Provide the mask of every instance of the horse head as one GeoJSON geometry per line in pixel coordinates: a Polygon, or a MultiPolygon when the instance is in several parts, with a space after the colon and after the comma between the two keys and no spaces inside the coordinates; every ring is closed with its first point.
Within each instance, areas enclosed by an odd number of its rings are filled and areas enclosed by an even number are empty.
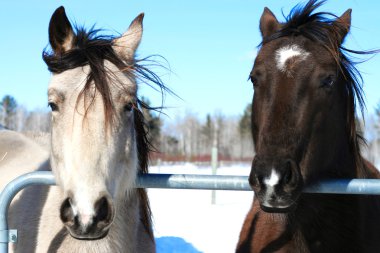
{"type": "Polygon", "coordinates": [[[118,200],[124,200],[133,189],[139,165],[137,126],[139,118],[136,81],[134,70],[135,61],[134,56],[141,39],[143,14],[136,17],[122,37],[112,38],[96,35],[96,29],[88,32],[80,28],[73,28],[65,13],[64,7],[60,7],[53,13],[49,26],[49,39],[52,51],[44,53],[44,59],[53,74],[48,89],[48,102],[52,111],[51,164],[53,172],[64,196],[60,208],[60,218],[72,236],[79,239],[97,239],[105,237],[119,209],[118,200]]]}
{"type": "Polygon", "coordinates": [[[362,102],[361,89],[354,75],[356,70],[344,53],[344,48],[341,46],[350,28],[352,10],[348,10],[340,17],[324,13],[311,13],[324,2],[311,1],[307,2],[306,7],[293,9],[285,23],[280,23],[269,9],[265,8],[260,21],[260,29],[263,40],[250,75],[254,88],[254,95],[252,105],[252,131],[256,153],[253,163],[249,181],[263,210],[270,212],[288,212],[294,208],[304,187],[322,178],[347,178],[354,177],[355,170],[349,171],[343,168],[356,162],[346,154],[353,154],[351,147],[357,144],[355,124],[355,98],[362,102]]]}

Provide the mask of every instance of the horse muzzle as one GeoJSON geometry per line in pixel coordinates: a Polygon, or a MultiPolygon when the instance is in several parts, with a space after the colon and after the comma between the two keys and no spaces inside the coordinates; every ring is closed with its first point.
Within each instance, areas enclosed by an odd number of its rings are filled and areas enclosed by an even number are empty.
{"type": "Polygon", "coordinates": [[[107,236],[108,232],[113,220],[115,213],[113,205],[108,196],[103,196],[97,200],[94,206],[94,215],[85,215],[77,212],[73,207],[71,198],[66,198],[61,206],[60,213],[60,217],[62,221],[72,237],[77,239],[84,240],[96,240],[101,239],[107,236]]]}
{"type": "Polygon", "coordinates": [[[272,212],[285,213],[294,210],[297,201],[302,191],[303,181],[299,166],[297,164],[293,159],[285,158],[264,157],[256,156],[252,164],[251,172],[249,178],[249,182],[252,188],[253,189],[263,211],[272,212]]]}

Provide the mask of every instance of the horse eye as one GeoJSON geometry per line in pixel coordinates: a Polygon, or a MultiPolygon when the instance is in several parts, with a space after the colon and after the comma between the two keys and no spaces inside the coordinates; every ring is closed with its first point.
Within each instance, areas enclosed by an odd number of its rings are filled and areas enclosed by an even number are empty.
{"type": "Polygon", "coordinates": [[[335,76],[331,75],[329,75],[329,76],[322,80],[321,88],[322,87],[331,88],[334,84],[336,80],[335,76]]]}
{"type": "Polygon", "coordinates": [[[49,102],[48,105],[49,108],[50,106],[51,110],[52,111],[55,112],[53,111],[58,111],[58,107],[55,103],[51,102],[49,102]]]}
{"type": "Polygon", "coordinates": [[[130,112],[133,108],[133,103],[131,102],[129,103],[128,103],[124,106],[123,110],[125,111],[123,112],[130,112]]]}

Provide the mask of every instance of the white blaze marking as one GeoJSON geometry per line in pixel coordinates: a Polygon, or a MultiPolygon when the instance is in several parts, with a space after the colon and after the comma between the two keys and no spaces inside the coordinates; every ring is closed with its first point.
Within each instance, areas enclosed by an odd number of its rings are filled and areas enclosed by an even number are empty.
{"type": "Polygon", "coordinates": [[[265,178],[264,181],[264,182],[267,186],[272,187],[276,185],[277,184],[278,184],[280,178],[278,173],[273,169],[272,168],[271,174],[269,178],[265,178]]]}
{"type": "Polygon", "coordinates": [[[285,46],[277,50],[276,53],[275,57],[276,61],[276,65],[278,69],[284,72],[286,71],[286,61],[294,57],[298,57],[300,61],[301,60],[305,60],[308,57],[310,53],[305,51],[297,45],[292,45],[288,46],[285,46]]]}

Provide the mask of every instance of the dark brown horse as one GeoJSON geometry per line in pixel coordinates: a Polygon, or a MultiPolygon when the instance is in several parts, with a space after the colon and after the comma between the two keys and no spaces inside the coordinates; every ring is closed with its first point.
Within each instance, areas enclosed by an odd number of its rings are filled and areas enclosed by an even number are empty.
{"type": "Polygon", "coordinates": [[[363,109],[364,105],[360,74],[350,59],[348,54],[369,54],[374,52],[363,52],[346,49],[341,45],[350,29],[351,19],[351,9],[347,10],[342,16],[338,17],[330,13],[315,11],[324,1],[311,0],[306,5],[294,7],[284,23],[279,23],[271,11],[265,8],[260,21],[260,29],[263,38],[259,52],[250,75],[254,88],[254,96],[252,106],[252,131],[256,154],[253,162],[249,181],[255,193],[254,202],[243,225],[236,253],[249,252],[380,252],[380,199],[376,196],[365,196],[313,194],[302,194],[303,188],[322,179],[380,178],[379,171],[363,159],[360,153],[361,136],[357,132],[355,122],[356,103],[363,109]]]}

